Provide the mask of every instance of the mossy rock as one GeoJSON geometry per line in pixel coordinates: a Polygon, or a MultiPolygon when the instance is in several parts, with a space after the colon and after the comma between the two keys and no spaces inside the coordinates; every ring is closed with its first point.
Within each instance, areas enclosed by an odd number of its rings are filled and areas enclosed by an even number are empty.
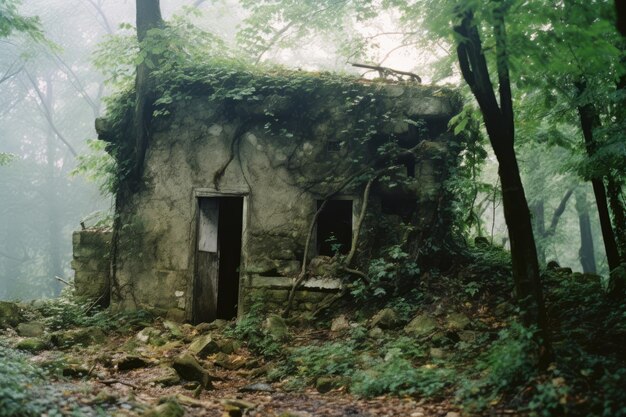
{"type": "Polygon", "coordinates": [[[438,324],[434,318],[427,314],[420,314],[411,320],[404,328],[404,332],[410,335],[420,337],[425,336],[433,332],[437,328],[438,324]]]}
{"type": "Polygon", "coordinates": [[[164,402],[144,412],[141,416],[148,417],[182,417],[185,413],[184,409],[178,402],[174,400],[169,399],[164,402]]]}
{"type": "Polygon", "coordinates": [[[31,352],[38,352],[44,350],[48,347],[48,342],[42,339],[34,337],[30,337],[24,339],[17,343],[15,347],[17,349],[26,351],[31,352]]]}

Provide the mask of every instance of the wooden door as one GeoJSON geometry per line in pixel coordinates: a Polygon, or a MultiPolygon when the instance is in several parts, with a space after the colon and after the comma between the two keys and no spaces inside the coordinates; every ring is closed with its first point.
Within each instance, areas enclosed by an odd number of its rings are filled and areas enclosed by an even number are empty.
{"type": "Polygon", "coordinates": [[[198,231],[196,261],[196,274],[194,288],[194,298],[193,319],[194,323],[205,322],[211,322],[217,318],[218,281],[219,273],[219,241],[218,236],[219,214],[219,198],[201,198],[198,200],[199,206],[198,231]]]}

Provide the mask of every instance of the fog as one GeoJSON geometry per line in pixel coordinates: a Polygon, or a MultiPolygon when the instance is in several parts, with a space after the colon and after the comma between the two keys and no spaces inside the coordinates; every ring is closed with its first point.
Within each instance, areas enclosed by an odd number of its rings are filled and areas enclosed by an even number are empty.
{"type": "MultiPolygon", "coordinates": [[[[93,62],[93,53],[104,37],[121,32],[120,23],[134,23],[134,0],[24,0],[19,9],[21,15],[39,17],[47,42],[36,42],[28,36],[14,34],[0,40],[0,153],[14,155],[9,163],[0,165],[0,299],[27,299],[56,296],[72,278],[71,261],[71,234],[83,224],[87,227],[108,223],[112,214],[112,196],[101,194],[98,184],[71,172],[77,167],[79,156],[92,153],[87,140],[95,139],[94,120],[106,110],[102,99],[113,91],[93,62]]],[[[243,23],[250,13],[235,1],[177,1],[161,0],[161,7],[166,20],[188,8],[196,8],[203,13],[189,17],[195,24],[225,40],[232,49],[256,62],[271,62],[305,70],[329,70],[363,74],[351,66],[350,62],[372,62],[402,70],[418,73],[427,82],[458,83],[460,78],[453,73],[443,74],[430,64],[450,53],[444,45],[420,41],[418,32],[409,34],[393,13],[381,15],[367,24],[353,20],[345,20],[343,30],[320,35],[300,28],[285,31],[285,36],[262,51],[252,48],[242,40],[243,23]],[[355,36],[347,38],[341,34],[346,30],[355,36]]],[[[578,244],[577,216],[572,203],[567,208],[554,240],[547,246],[547,256],[580,271],[577,256],[578,244]]],[[[498,202],[487,199],[484,212],[484,230],[496,243],[506,242],[506,231],[498,202]]],[[[599,263],[602,268],[602,250],[596,215],[592,214],[599,263]]],[[[490,161],[483,180],[495,184],[495,162],[490,161]]],[[[558,205],[563,189],[557,189],[546,204],[549,209],[558,205]]]]}

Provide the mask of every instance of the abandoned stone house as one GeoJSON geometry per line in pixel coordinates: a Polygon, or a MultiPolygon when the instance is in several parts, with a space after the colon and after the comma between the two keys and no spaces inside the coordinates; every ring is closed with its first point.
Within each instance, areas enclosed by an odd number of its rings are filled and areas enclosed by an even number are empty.
{"type": "MultiPolygon", "coordinates": [[[[111,233],[87,230],[74,233],[74,262],[76,286],[92,298],[109,290],[112,308],[125,309],[146,308],[165,313],[174,319],[198,322],[240,316],[257,299],[275,309],[283,307],[290,289],[306,258],[313,269],[335,254],[345,254],[351,249],[364,199],[364,189],[368,179],[376,176],[369,195],[356,259],[366,259],[380,241],[400,241],[403,224],[412,223],[413,230],[430,228],[438,215],[449,161],[456,161],[459,150],[454,136],[446,128],[451,117],[459,111],[459,100],[454,92],[409,82],[370,82],[327,75],[297,72],[289,76],[298,80],[283,87],[269,75],[249,77],[238,93],[215,97],[215,87],[196,90],[186,99],[169,105],[166,115],[153,119],[140,187],[119,211],[121,222],[116,243],[115,268],[108,268],[111,233]],[[312,220],[326,199],[314,225],[312,220]]],[[[313,309],[320,300],[341,286],[341,278],[320,271],[310,273],[295,297],[297,309],[313,309]]],[[[112,141],[106,120],[96,122],[101,140],[112,141]]]]}

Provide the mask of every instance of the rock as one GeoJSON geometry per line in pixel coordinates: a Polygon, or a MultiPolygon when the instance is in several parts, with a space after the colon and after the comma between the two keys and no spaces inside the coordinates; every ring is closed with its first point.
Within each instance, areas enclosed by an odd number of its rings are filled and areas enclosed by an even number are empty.
{"type": "Polygon", "coordinates": [[[431,358],[436,359],[445,359],[447,356],[446,352],[443,349],[439,348],[434,347],[430,348],[430,354],[431,358]]]}
{"type": "Polygon", "coordinates": [[[44,324],[40,322],[29,322],[27,323],[19,323],[17,327],[17,332],[20,336],[25,337],[38,337],[44,334],[45,328],[44,324]]]}
{"type": "Polygon", "coordinates": [[[281,417],[309,417],[313,416],[309,413],[307,412],[299,412],[291,410],[288,410],[283,412],[278,416],[281,417]]]}
{"type": "Polygon", "coordinates": [[[433,332],[437,328],[437,324],[436,320],[427,314],[420,314],[411,320],[404,328],[404,332],[410,335],[420,337],[425,336],[433,332]]]}
{"type": "Polygon", "coordinates": [[[273,314],[268,316],[265,323],[265,327],[268,333],[273,339],[278,340],[282,340],[288,337],[288,328],[286,323],[284,319],[276,314],[273,314]]]}
{"type": "Polygon", "coordinates": [[[146,327],[136,334],[136,339],[144,343],[154,344],[157,340],[161,341],[164,339],[160,338],[161,332],[157,329],[153,327],[146,327]]]}
{"type": "Polygon", "coordinates": [[[183,339],[185,335],[180,326],[172,321],[168,320],[165,320],[163,324],[164,326],[169,332],[173,337],[171,338],[178,339],[183,339]]]}
{"type": "Polygon", "coordinates": [[[106,337],[103,331],[97,327],[89,327],[85,328],[73,329],[72,330],[57,332],[52,335],[51,340],[54,345],[60,347],[68,347],[74,345],[79,345],[88,346],[94,344],[99,344],[105,341],[106,337]]]}
{"type": "Polygon", "coordinates": [[[276,391],[272,388],[271,385],[264,383],[255,383],[253,384],[247,385],[239,389],[239,392],[264,392],[271,393],[276,391]]]}
{"type": "Polygon", "coordinates": [[[96,396],[84,402],[90,405],[113,404],[118,401],[118,396],[106,389],[100,391],[96,396]]]}
{"type": "Polygon", "coordinates": [[[449,412],[444,416],[447,417],[461,417],[461,414],[457,412],[449,412]]]}
{"type": "Polygon", "coordinates": [[[465,330],[458,332],[458,334],[460,341],[462,341],[466,343],[472,343],[476,341],[478,334],[474,331],[465,330]]]}
{"type": "Polygon", "coordinates": [[[80,378],[85,376],[89,374],[89,370],[84,365],[78,364],[67,364],[62,370],[62,375],[68,377],[80,378]]]}
{"type": "Polygon", "coordinates": [[[232,357],[224,353],[221,352],[216,355],[215,361],[214,359],[214,364],[223,368],[231,370],[237,370],[243,368],[247,362],[246,358],[239,356],[232,357]]]}
{"type": "Polygon", "coordinates": [[[465,314],[461,313],[450,313],[446,318],[446,328],[450,330],[463,330],[467,328],[470,324],[470,320],[465,314]]]}
{"type": "Polygon", "coordinates": [[[328,376],[324,377],[318,377],[316,381],[316,387],[317,391],[321,393],[325,393],[337,388],[341,387],[345,382],[342,377],[334,376],[328,376]]]}
{"type": "Polygon", "coordinates": [[[481,248],[489,247],[491,244],[490,240],[487,238],[483,236],[477,236],[476,238],[475,236],[474,242],[475,246],[481,248]]]}
{"type": "Polygon", "coordinates": [[[184,408],[176,401],[172,399],[168,399],[163,403],[144,412],[141,416],[148,417],[182,417],[185,413],[184,408]]]}
{"type": "Polygon", "coordinates": [[[555,267],[554,272],[560,275],[571,275],[573,271],[572,270],[570,267],[559,267],[561,268],[556,268],[555,267]]]}
{"type": "Polygon", "coordinates": [[[211,381],[214,379],[190,353],[184,353],[174,359],[172,366],[181,378],[188,381],[197,381],[206,389],[213,389],[211,381]]]}
{"type": "Polygon", "coordinates": [[[9,326],[16,326],[20,322],[21,318],[21,311],[19,307],[16,303],[4,301],[0,301],[0,328],[5,328],[9,326]]]}
{"type": "Polygon", "coordinates": [[[229,323],[228,321],[220,319],[216,319],[210,323],[203,322],[195,326],[196,331],[201,334],[209,331],[216,330],[220,330],[227,326],[229,323]]]}
{"type": "Polygon", "coordinates": [[[158,368],[157,372],[161,374],[161,375],[154,377],[147,382],[167,387],[167,386],[171,386],[180,383],[180,378],[177,372],[173,368],[169,367],[162,367],[158,368]]]}
{"type": "Polygon", "coordinates": [[[348,320],[345,315],[342,314],[334,319],[333,320],[331,324],[331,331],[334,332],[344,332],[349,330],[350,328],[350,324],[348,320]]]}
{"type": "Polygon", "coordinates": [[[31,352],[36,352],[40,351],[45,350],[47,346],[47,342],[41,339],[37,338],[27,338],[20,341],[15,347],[17,349],[26,351],[31,352]]]}
{"type": "Polygon", "coordinates": [[[236,341],[232,339],[219,339],[215,341],[217,343],[219,350],[220,351],[227,354],[231,354],[237,351],[240,347],[239,342],[236,341]]]}
{"type": "Polygon", "coordinates": [[[132,355],[126,355],[119,359],[115,362],[118,370],[123,371],[135,369],[142,368],[149,366],[150,362],[145,359],[138,356],[132,355]]]}
{"type": "Polygon", "coordinates": [[[368,331],[368,335],[370,338],[377,339],[381,338],[385,335],[384,334],[383,330],[378,327],[374,327],[368,331]]]}
{"type": "Polygon", "coordinates": [[[215,342],[210,334],[206,334],[198,337],[191,343],[188,349],[190,352],[201,358],[203,358],[210,354],[212,354],[220,351],[220,346],[215,342]]]}
{"type": "Polygon", "coordinates": [[[369,326],[374,327],[379,327],[382,329],[392,329],[397,327],[401,324],[399,318],[397,314],[393,309],[389,308],[384,308],[374,315],[369,326]]]}
{"type": "Polygon", "coordinates": [[[332,276],[335,268],[332,262],[332,258],[328,256],[319,256],[312,258],[308,265],[308,269],[312,276],[322,277],[325,276],[332,276]]]}
{"type": "Polygon", "coordinates": [[[246,411],[256,408],[256,405],[250,402],[242,400],[236,399],[224,399],[220,401],[223,406],[228,416],[235,417],[239,417],[243,416],[246,411]]]}

